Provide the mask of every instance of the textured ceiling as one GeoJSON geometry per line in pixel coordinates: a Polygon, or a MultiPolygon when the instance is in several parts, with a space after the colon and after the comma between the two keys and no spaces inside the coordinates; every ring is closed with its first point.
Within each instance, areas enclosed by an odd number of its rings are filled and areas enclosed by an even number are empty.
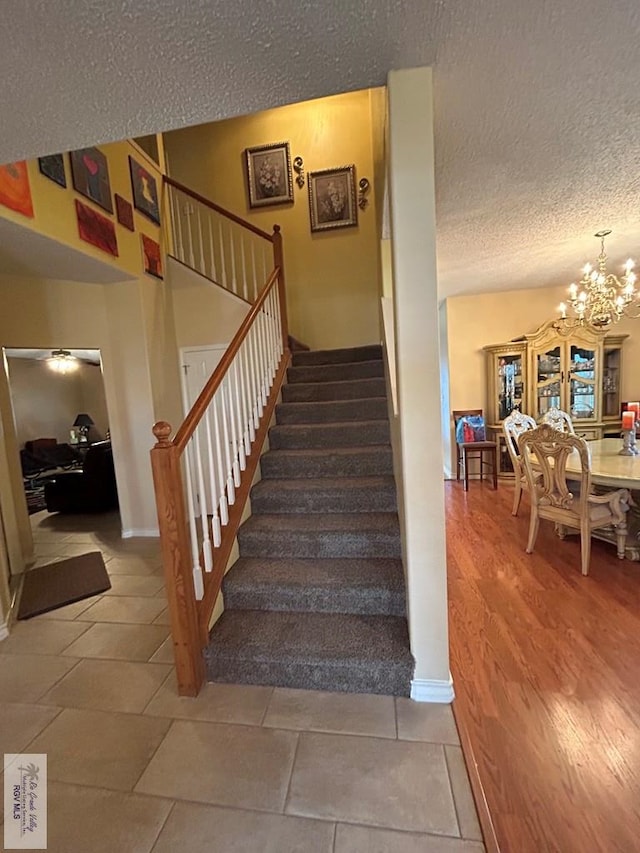
{"type": "Polygon", "coordinates": [[[615,229],[609,248],[612,260],[640,251],[640,112],[639,61],[640,4],[635,0],[602,3],[595,0],[399,0],[327,0],[321,3],[278,0],[224,2],[151,0],[2,0],[0,7],[0,116],[0,162],[194,124],[347,90],[383,84],[390,68],[434,65],[436,124],[438,256],[441,294],[553,284],[574,279],[574,271],[599,248],[591,235],[603,226],[615,229]]]}

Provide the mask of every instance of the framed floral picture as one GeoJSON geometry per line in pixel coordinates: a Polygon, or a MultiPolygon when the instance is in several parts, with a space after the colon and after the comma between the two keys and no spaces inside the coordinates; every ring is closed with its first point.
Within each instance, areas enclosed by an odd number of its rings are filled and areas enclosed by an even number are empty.
{"type": "Polygon", "coordinates": [[[316,232],[357,225],[357,208],[355,188],[355,165],[334,168],[308,173],[309,203],[310,209],[311,231],[316,232]]]}
{"type": "Polygon", "coordinates": [[[273,144],[250,148],[245,150],[247,178],[250,208],[256,208],[289,202],[293,202],[293,184],[289,142],[281,142],[273,144]]]}

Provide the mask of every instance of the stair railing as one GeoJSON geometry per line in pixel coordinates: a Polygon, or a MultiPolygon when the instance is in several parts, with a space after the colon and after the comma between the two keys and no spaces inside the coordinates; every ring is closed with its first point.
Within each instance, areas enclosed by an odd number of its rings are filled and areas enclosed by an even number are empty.
{"type": "Polygon", "coordinates": [[[204,661],[202,651],[207,642],[210,622],[282,382],[290,359],[288,339],[282,241],[278,225],[270,235],[260,231],[260,237],[272,243],[273,261],[252,307],[215,370],[172,439],[172,426],[163,420],[152,427],[156,441],[151,456],[179,694],[196,696],[204,682],[204,661]]]}
{"type": "Polygon", "coordinates": [[[253,303],[258,296],[260,286],[265,282],[271,267],[271,235],[172,179],[164,176],[166,221],[170,223],[167,243],[169,255],[240,298],[253,303]]]}

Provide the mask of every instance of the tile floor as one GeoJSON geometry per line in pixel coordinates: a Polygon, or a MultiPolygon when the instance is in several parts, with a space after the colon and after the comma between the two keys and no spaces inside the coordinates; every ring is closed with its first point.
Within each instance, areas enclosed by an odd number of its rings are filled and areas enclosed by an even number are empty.
{"type": "Polygon", "coordinates": [[[172,853],[179,849],[193,853],[261,851],[276,853],[481,853],[484,848],[451,709],[382,696],[334,694],[252,686],[208,685],[195,701],[176,696],[157,540],[120,540],[118,516],[59,517],[41,513],[32,516],[38,565],[94,549],[102,551],[113,582],[108,593],[15,625],[10,637],[0,644],[0,752],[46,752],[49,772],[49,853],[112,853],[172,853]]]}

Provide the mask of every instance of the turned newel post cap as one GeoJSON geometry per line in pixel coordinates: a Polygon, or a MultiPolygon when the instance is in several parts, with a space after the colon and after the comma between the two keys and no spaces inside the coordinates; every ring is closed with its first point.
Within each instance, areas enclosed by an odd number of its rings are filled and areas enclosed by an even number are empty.
{"type": "Polygon", "coordinates": [[[159,421],[154,424],[152,428],[153,435],[156,439],[156,447],[164,447],[172,445],[168,437],[171,435],[172,429],[171,425],[165,421],[159,421]]]}
{"type": "Polygon", "coordinates": [[[274,224],[273,226],[273,230],[274,234],[280,234],[280,230],[281,230],[280,226],[278,224],[274,224]]]}

